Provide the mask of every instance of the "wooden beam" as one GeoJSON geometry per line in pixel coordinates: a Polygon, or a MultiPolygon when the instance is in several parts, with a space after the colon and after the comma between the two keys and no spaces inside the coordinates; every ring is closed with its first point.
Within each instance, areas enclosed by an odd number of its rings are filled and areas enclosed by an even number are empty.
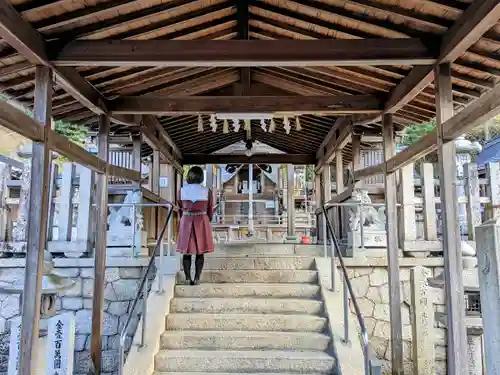
{"type": "Polygon", "coordinates": [[[53,63],[59,66],[221,66],[229,67],[242,66],[300,66],[395,65],[425,65],[434,63],[435,57],[419,39],[397,39],[382,38],[378,39],[352,39],[348,40],[336,39],[309,40],[163,40],[78,40],[68,43],[58,50],[55,44],[52,56],[53,63]]]}
{"type": "Polygon", "coordinates": [[[13,106],[5,101],[1,100],[0,103],[0,125],[11,131],[15,132],[30,140],[38,142],[44,142],[44,129],[38,122],[19,109],[13,106]]]}
{"type": "MultiPolygon", "coordinates": [[[[49,186],[51,161],[49,149],[44,136],[43,142],[35,141],[32,145],[32,152],[30,181],[29,214],[27,220],[27,247],[25,273],[24,290],[30,292],[24,294],[22,309],[22,321],[20,337],[19,368],[19,374],[28,375],[36,372],[35,367],[36,349],[38,345],[39,325],[41,300],[42,276],[44,257],[44,250],[46,246],[47,223],[49,200],[49,186]]],[[[34,119],[43,125],[42,131],[46,134],[45,130],[50,129],[51,123],[52,71],[47,67],[37,65],[36,72],[34,98],[34,119]]]]}
{"type": "MultiPolygon", "coordinates": [[[[485,94],[480,98],[446,121],[442,125],[443,133],[442,138],[445,143],[451,142],[459,136],[473,129],[488,119],[500,114],[500,85],[497,85],[494,89],[485,94]]],[[[391,172],[395,171],[421,158],[437,149],[437,140],[438,134],[437,130],[433,130],[416,142],[387,161],[387,170],[391,172]]],[[[378,174],[378,171],[382,164],[370,167],[355,172],[355,178],[363,178],[378,174]]]]}
{"type": "Polygon", "coordinates": [[[173,153],[177,159],[182,160],[182,154],[180,150],[164,128],[160,123],[156,117],[152,116],[143,116],[143,122],[151,129],[156,129],[159,135],[172,149],[173,153]]]}
{"type": "Polygon", "coordinates": [[[153,150],[156,149],[160,151],[161,156],[165,158],[168,163],[173,165],[178,171],[182,171],[182,167],[178,161],[172,155],[163,142],[160,141],[156,135],[156,130],[151,128],[145,123],[143,122],[141,126],[141,133],[145,141],[153,150]]]}
{"type": "Polygon", "coordinates": [[[316,160],[315,156],[311,154],[255,154],[249,157],[242,154],[211,154],[207,155],[203,154],[184,154],[184,164],[250,164],[248,163],[256,164],[279,164],[290,163],[296,165],[300,165],[315,164],[316,160]]]}
{"type": "MultiPolygon", "coordinates": [[[[28,23],[21,16],[7,0],[0,0],[0,35],[8,44],[14,48],[33,64],[49,66],[53,68],[52,64],[49,60],[47,52],[47,45],[42,35],[28,23]]],[[[61,68],[54,68],[54,72],[57,82],[72,96],[83,105],[95,113],[100,115],[107,112],[106,105],[106,98],[74,69],[61,68]]],[[[122,124],[131,125],[130,121],[125,117],[119,116],[111,119],[115,122],[122,124]]]]}
{"type": "Polygon", "coordinates": [[[500,85],[497,85],[494,89],[488,92],[446,121],[443,125],[443,136],[446,141],[452,140],[484,123],[500,113],[500,85]]]}
{"type": "Polygon", "coordinates": [[[340,132],[339,136],[333,139],[329,145],[328,145],[324,155],[318,162],[315,169],[315,173],[319,173],[324,166],[330,164],[334,157],[337,150],[343,149],[347,143],[351,140],[352,134],[352,130],[353,126],[351,122],[350,124],[345,126],[343,130],[340,132]]]}
{"type": "MultiPolygon", "coordinates": [[[[445,62],[452,62],[465,52],[475,43],[480,39],[483,34],[494,26],[498,21],[500,17],[500,3],[496,0],[485,0],[481,1],[473,1],[468,7],[442,37],[439,56],[434,64],[429,66],[420,66],[414,67],[410,73],[395,87],[391,91],[384,107],[384,113],[394,113],[416,97],[421,91],[431,83],[434,78],[434,69],[436,65],[445,62]]],[[[381,116],[375,116],[364,121],[364,123],[375,122],[380,121],[381,116]]]]}
{"type": "Polygon", "coordinates": [[[352,120],[350,117],[338,117],[335,121],[333,125],[319,147],[316,153],[316,157],[319,159],[325,155],[325,149],[330,142],[336,137],[338,131],[342,131],[343,127],[348,125],[352,120]]]}
{"type": "Polygon", "coordinates": [[[438,66],[436,70],[436,117],[438,152],[438,164],[440,180],[440,186],[443,238],[444,272],[446,304],[447,308],[447,366],[449,374],[467,375],[467,364],[468,360],[466,346],[466,336],[464,294],[462,271],[461,242],[459,219],[457,208],[456,178],[456,157],[455,144],[451,142],[446,143],[444,136],[444,127],[445,121],[453,117],[452,85],[451,78],[451,64],[447,63],[438,66]]]}
{"type": "MultiPolygon", "coordinates": [[[[386,228],[387,230],[387,244],[389,301],[390,312],[391,352],[392,375],[404,375],[403,362],[403,339],[402,330],[400,278],[398,237],[397,200],[396,173],[384,171],[385,179],[385,210],[387,218],[386,228]]],[[[383,138],[384,160],[386,161],[395,155],[396,148],[395,146],[393,120],[391,114],[385,114],[382,119],[383,125],[383,138]]]]}
{"type": "MultiPolygon", "coordinates": [[[[97,213],[96,240],[94,256],[94,273],[92,314],[91,337],[91,356],[93,367],[90,371],[97,375],[101,374],[102,338],[102,331],[104,312],[104,295],[105,283],[106,261],[108,200],[108,175],[106,173],[97,175],[96,187],[97,195],[97,213]]],[[[109,133],[110,125],[108,115],[101,115],[100,119],[98,141],[98,155],[106,164],[109,156],[109,133]]]]}
{"type": "Polygon", "coordinates": [[[381,107],[376,96],[364,95],[355,96],[349,95],[341,96],[226,96],[178,97],[120,97],[110,102],[110,110],[115,114],[159,114],[164,115],[228,113],[252,113],[261,112],[272,113],[281,112],[299,114],[311,114],[315,113],[332,114],[371,113],[380,111],[381,107]]]}

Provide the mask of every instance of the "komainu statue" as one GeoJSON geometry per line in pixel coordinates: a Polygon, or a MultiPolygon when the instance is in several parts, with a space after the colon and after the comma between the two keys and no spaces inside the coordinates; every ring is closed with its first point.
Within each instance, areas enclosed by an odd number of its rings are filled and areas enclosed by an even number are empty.
{"type": "Polygon", "coordinates": [[[385,230],[385,223],[386,219],[385,214],[385,207],[380,207],[378,210],[369,204],[372,203],[367,191],[360,189],[354,189],[351,197],[352,198],[345,203],[359,203],[349,207],[349,226],[352,231],[356,231],[360,230],[360,223],[366,229],[373,230],[385,230]],[[362,219],[364,223],[361,223],[362,219]]]}

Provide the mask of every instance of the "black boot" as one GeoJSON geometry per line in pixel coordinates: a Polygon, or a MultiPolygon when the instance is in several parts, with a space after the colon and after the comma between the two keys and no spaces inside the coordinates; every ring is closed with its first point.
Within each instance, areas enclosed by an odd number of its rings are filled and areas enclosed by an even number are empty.
{"type": "Polygon", "coordinates": [[[193,283],[192,281],[192,285],[198,285],[200,282],[200,277],[203,269],[204,263],[204,254],[198,254],[197,256],[196,254],[195,265],[195,277],[193,283]]]}
{"type": "Polygon", "coordinates": [[[182,261],[183,265],[183,269],[185,276],[185,283],[186,285],[190,285],[192,284],[191,277],[191,255],[183,255],[182,261]]]}

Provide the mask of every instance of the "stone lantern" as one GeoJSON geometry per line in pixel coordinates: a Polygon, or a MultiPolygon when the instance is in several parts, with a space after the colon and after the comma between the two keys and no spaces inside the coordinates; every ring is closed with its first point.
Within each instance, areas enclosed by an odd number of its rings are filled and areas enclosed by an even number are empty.
{"type": "MultiPolygon", "coordinates": [[[[72,287],[75,283],[75,281],[57,274],[54,269],[54,263],[51,254],[45,250],[44,253],[44,261],[42,267],[41,303],[40,306],[40,314],[41,318],[54,316],[56,313],[56,299],[57,293],[64,291],[72,287]]],[[[0,283],[0,293],[20,295],[21,305],[22,307],[22,300],[24,293],[24,282],[14,284],[6,283],[0,283]]]]}
{"type": "MultiPolygon", "coordinates": [[[[464,135],[463,135],[454,140],[456,151],[456,155],[457,179],[463,179],[464,175],[464,165],[472,162],[472,154],[476,154],[482,151],[482,146],[476,141],[472,142],[466,139],[464,135]]],[[[458,209],[461,234],[465,232],[464,228],[467,228],[467,224],[466,213],[464,205],[459,205],[458,209]]],[[[465,189],[463,184],[457,184],[457,196],[465,196],[465,189]]]]}

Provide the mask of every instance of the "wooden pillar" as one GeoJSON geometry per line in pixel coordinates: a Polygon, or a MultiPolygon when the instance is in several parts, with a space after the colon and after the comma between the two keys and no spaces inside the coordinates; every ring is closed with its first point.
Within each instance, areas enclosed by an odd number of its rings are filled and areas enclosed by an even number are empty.
{"type": "Polygon", "coordinates": [[[467,374],[466,332],[465,321],[464,291],[462,274],[461,243],[458,212],[457,213],[456,174],[456,151],[454,142],[444,143],[442,124],[453,116],[453,105],[451,71],[451,64],[442,64],[436,68],[435,76],[436,88],[436,122],[438,137],[438,164],[440,180],[440,187],[444,260],[445,291],[447,310],[447,356],[448,374],[467,374]]]}
{"type": "Polygon", "coordinates": [[[210,189],[213,189],[214,183],[214,168],[213,164],[206,164],[206,168],[205,166],[206,172],[206,177],[205,186],[210,189]]]}
{"type": "MultiPolygon", "coordinates": [[[[361,135],[357,134],[353,134],[352,137],[352,172],[356,171],[360,169],[361,169],[361,135]]],[[[358,181],[354,186],[358,187],[362,185],[362,181],[358,181]]]]}
{"type": "MultiPolygon", "coordinates": [[[[47,223],[49,199],[50,159],[50,151],[46,142],[33,142],[32,147],[31,179],[30,190],[27,241],[27,248],[25,272],[24,290],[30,292],[25,294],[23,299],[21,331],[20,336],[19,375],[30,375],[36,372],[32,365],[36,359],[35,349],[39,333],[39,322],[40,314],[42,270],[44,250],[46,245],[47,223]]],[[[33,118],[48,130],[51,126],[52,74],[51,68],[44,66],[36,66],[33,118]]]]}
{"type": "Polygon", "coordinates": [[[321,174],[317,174],[315,175],[314,184],[314,196],[316,207],[316,209],[320,208],[321,206],[322,201],[321,200],[322,195],[321,192],[321,174]]]}
{"type": "MultiPolygon", "coordinates": [[[[385,170],[385,195],[386,217],[387,245],[388,268],[390,313],[391,341],[391,353],[392,375],[403,375],[403,347],[401,305],[399,267],[399,253],[397,227],[397,205],[396,172],[388,173],[385,170]]],[[[382,119],[383,125],[383,139],[384,161],[386,161],[395,155],[395,147],[393,121],[392,114],[385,114],[382,119]]]]}
{"type": "Polygon", "coordinates": [[[326,203],[331,200],[331,168],[330,164],[328,164],[323,167],[322,171],[323,187],[323,195],[324,203],[326,203]]]}
{"type": "MultiPolygon", "coordinates": [[[[104,297],[106,262],[107,226],[108,206],[108,177],[107,173],[97,174],[96,198],[97,208],[96,206],[97,213],[96,236],[94,263],[95,271],[93,291],[92,318],[91,343],[91,355],[93,366],[93,372],[100,375],[101,369],[102,337],[102,332],[104,305],[104,297]]],[[[103,160],[107,162],[109,153],[109,132],[110,124],[108,115],[100,115],[98,142],[98,156],[103,160]]]]}
{"type": "Polygon", "coordinates": [[[142,163],[141,160],[141,137],[137,136],[132,138],[133,143],[132,160],[132,168],[137,171],[141,172],[142,163]]]}
{"type": "MultiPolygon", "coordinates": [[[[341,194],[344,190],[344,177],[343,158],[342,149],[335,151],[335,168],[336,190],[337,195],[341,194]]],[[[343,232],[343,223],[348,223],[344,219],[345,215],[344,212],[347,212],[348,208],[344,207],[337,207],[335,210],[337,218],[336,222],[336,226],[337,236],[341,236],[343,232]]]]}
{"type": "Polygon", "coordinates": [[[294,189],[294,164],[287,164],[287,232],[288,236],[295,236],[295,210],[294,189]]]}
{"type": "Polygon", "coordinates": [[[151,191],[155,194],[159,194],[159,186],[160,164],[160,154],[159,150],[154,149],[156,150],[153,150],[152,160],[152,164],[150,176],[151,180],[151,191]]]}

